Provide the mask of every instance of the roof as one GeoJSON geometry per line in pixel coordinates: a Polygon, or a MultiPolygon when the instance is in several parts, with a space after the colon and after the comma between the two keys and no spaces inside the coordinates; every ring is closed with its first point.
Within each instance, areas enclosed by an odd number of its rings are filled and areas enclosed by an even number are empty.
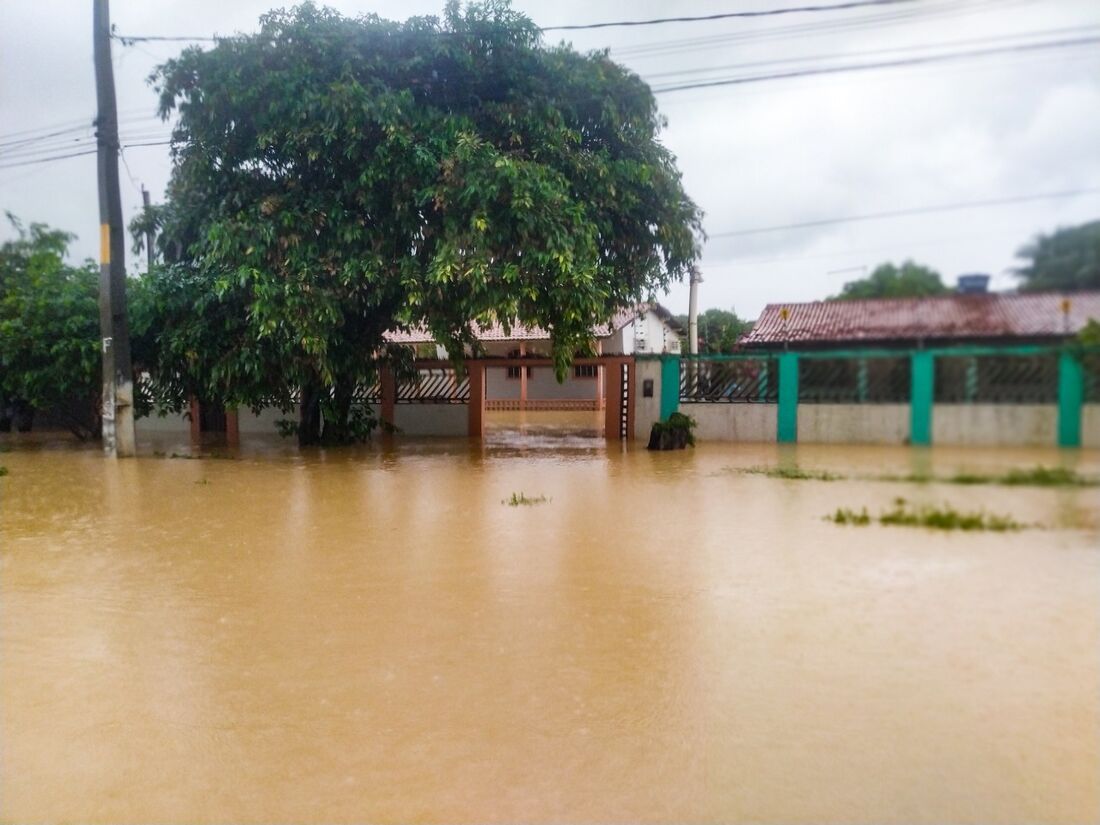
{"type": "MultiPolygon", "coordinates": [[[[679,329],[668,310],[656,303],[642,303],[633,308],[619,310],[612,318],[610,323],[598,325],[592,328],[593,338],[607,338],[647,312],[652,311],[674,329],[679,329]]],[[[511,341],[550,340],[551,334],[541,327],[516,324],[511,327],[511,331],[506,333],[503,324],[497,322],[489,326],[474,325],[475,337],[480,341],[511,341]]],[[[390,344],[410,344],[431,343],[435,340],[428,329],[419,327],[414,329],[386,332],[385,337],[390,344]]]]}
{"type": "Polygon", "coordinates": [[[1100,319],[1100,290],[1074,293],[990,294],[959,294],[935,297],[903,299],[875,299],[767,305],[752,330],[741,338],[739,343],[748,347],[788,342],[812,343],[867,342],[936,339],[963,340],[967,339],[1064,337],[1080,331],[1090,318],[1100,319]],[[789,312],[786,320],[781,316],[784,309],[789,312]],[[1063,308],[1067,301],[1068,315],[1063,308]]]}

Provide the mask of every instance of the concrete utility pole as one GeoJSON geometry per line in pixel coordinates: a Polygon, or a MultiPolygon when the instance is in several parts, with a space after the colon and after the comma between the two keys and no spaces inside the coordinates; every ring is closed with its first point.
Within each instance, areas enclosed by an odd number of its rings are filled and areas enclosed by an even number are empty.
{"type": "Polygon", "coordinates": [[[118,155],[120,148],[110,38],[109,0],[93,0],[94,56],[97,102],[98,184],[101,246],[99,296],[101,339],[103,366],[102,430],[104,449],[107,455],[114,457],[132,456],[135,452],[132,369],[127,315],[124,258],[125,243],[119,184],[118,155]]]}
{"type": "Polygon", "coordinates": [[[689,345],[689,354],[698,355],[698,285],[703,280],[698,268],[693,267],[690,275],[689,290],[689,319],[688,323],[689,345]]]}
{"type": "MultiPolygon", "coordinates": [[[[151,272],[154,264],[154,247],[153,249],[154,237],[152,227],[147,225],[145,233],[145,239],[147,258],[147,272],[151,272]]],[[[147,219],[150,206],[150,195],[142,184],[141,192],[147,219]]]]}

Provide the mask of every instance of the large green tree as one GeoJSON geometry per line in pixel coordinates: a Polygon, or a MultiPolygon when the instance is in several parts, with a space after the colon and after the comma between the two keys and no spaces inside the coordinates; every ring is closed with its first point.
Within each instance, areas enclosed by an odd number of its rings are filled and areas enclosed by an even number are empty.
{"type": "Polygon", "coordinates": [[[99,406],[101,365],[99,353],[98,272],[92,261],[76,267],[65,262],[72,236],[35,222],[27,228],[8,215],[18,234],[16,239],[0,244],[0,421],[6,428],[14,417],[28,424],[35,411],[47,411],[83,440],[99,435],[99,406]]]}
{"type": "Polygon", "coordinates": [[[1060,229],[1048,235],[1040,235],[1017,252],[1017,257],[1027,263],[1015,270],[1016,276],[1021,279],[1020,291],[1072,291],[1088,289],[1100,289],[1100,220],[1078,226],[1060,229]]]}
{"type": "MultiPolygon", "coordinates": [[[[699,351],[705,354],[726,354],[734,352],[738,338],[752,328],[753,323],[738,316],[735,311],[716,308],[710,308],[699,314],[698,323],[699,351]]],[[[689,328],[687,315],[679,315],[675,318],[686,334],[689,328]]]]}
{"type": "Polygon", "coordinates": [[[946,294],[952,291],[943,282],[939,273],[931,268],[907,259],[899,266],[887,261],[879,265],[867,277],[846,283],[839,295],[832,296],[827,300],[849,300],[879,298],[904,298],[933,296],[946,294]]]}
{"type": "Polygon", "coordinates": [[[179,115],[173,141],[174,169],[165,206],[156,216],[170,264],[166,288],[195,296],[197,311],[176,313],[177,325],[158,325],[157,346],[186,356],[176,367],[202,395],[242,404],[288,403],[297,389],[302,391],[301,442],[344,437],[354,387],[372,381],[381,361],[390,357],[382,333],[423,324],[454,354],[474,345],[473,323],[535,324],[551,330],[558,371],[563,374],[573,353],[588,346],[591,327],[686,274],[699,254],[700,212],[684,192],[673,156],[658,142],[662,121],[648,85],[603,53],[580,54],[565,46],[545,47],[532,21],[497,1],[467,6],[449,3],[442,18],[418,17],[399,24],[370,15],[353,20],[309,4],[267,14],[255,35],[224,39],[211,49],[190,48],[155,72],[162,116],[179,115]]]}

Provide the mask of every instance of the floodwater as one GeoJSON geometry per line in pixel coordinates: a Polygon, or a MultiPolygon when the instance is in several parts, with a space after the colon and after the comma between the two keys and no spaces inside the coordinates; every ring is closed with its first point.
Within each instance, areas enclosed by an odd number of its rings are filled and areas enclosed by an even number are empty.
{"type": "Polygon", "coordinates": [[[108,462],[96,451],[16,440],[0,457],[11,473],[0,480],[0,819],[11,822],[738,822],[923,823],[1096,822],[1100,806],[1100,490],[973,487],[860,480],[784,480],[739,472],[746,467],[788,465],[864,476],[1076,463],[1082,471],[1100,474],[1098,453],[717,445],[665,455],[503,426],[481,447],[462,440],[426,440],[302,454],[278,441],[251,442],[231,457],[211,446],[200,461],[167,457],[187,446],[161,442],[136,460],[108,462]],[[885,508],[898,496],[1006,514],[1038,527],[1015,533],[939,533],[903,527],[840,527],[822,520],[838,506],[885,508]],[[531,506],[506,506],[513,492],[548,500],[531,506]]]}

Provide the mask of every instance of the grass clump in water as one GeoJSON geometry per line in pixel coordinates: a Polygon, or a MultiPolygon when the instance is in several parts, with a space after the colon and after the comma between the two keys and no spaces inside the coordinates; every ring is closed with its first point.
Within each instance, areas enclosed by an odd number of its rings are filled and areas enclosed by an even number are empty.
{"type": "Polygon", "coordinates": [[[513,492],[510,498],[502,500],[502,504],[514,507],[521,506],[532,506],[549,502],[551,500],[544,495],[534,497],[530,497],[521,492],[519,493],[513,492]]]}
{"type": "Polygon", "coordinates": [[[957,510],[949,505],[913,507],[903,497],[894,500],[894,508],[884,512],[875,519],[871,518],[865,508],[858,513],[848,508],[839,508],[825,519],[837,524],[864,526],[876,521],[881,524],[891,526],[921,527],[940,530],[985,531],[1001,532],[1019,530],[1025,527],[1008,516],[989,514],[983,511],[967,512],[957,510]]]}
{"type": "Polygon", "coordinates": [[[764,475],[768,477],[792,480],[807,480],[830,481],[843,479],[844,476],[826,471],[804,470],[797,467],[754,467],[743,469],[743,473],[764,475]]]}
{"type": "Polygon", "coordinates": [[[0,477],[2,477],[8,475],[9,471],[8,470],[5,466],[0,465],[0,477]]]}
{"type": "Polygon", "coordinates": [[[831,521],[837,524],[846,525],[865,526],[871,523],[871,518],[866,508],[863,508],[859,513],[849,508],[838,508],[833,515],[827,516],[827,520],[831,521]]]}
{"type": "Polygon", "coordinates": [[[1066,468],[1051,468],[1038,466],[1024,470],[1018,469],[1009,471],[998,479],[998,483],[1010,486],[1096,486],[1100,484],[1100,480],[1081,476],[1074,470],[1066,468]]]}

